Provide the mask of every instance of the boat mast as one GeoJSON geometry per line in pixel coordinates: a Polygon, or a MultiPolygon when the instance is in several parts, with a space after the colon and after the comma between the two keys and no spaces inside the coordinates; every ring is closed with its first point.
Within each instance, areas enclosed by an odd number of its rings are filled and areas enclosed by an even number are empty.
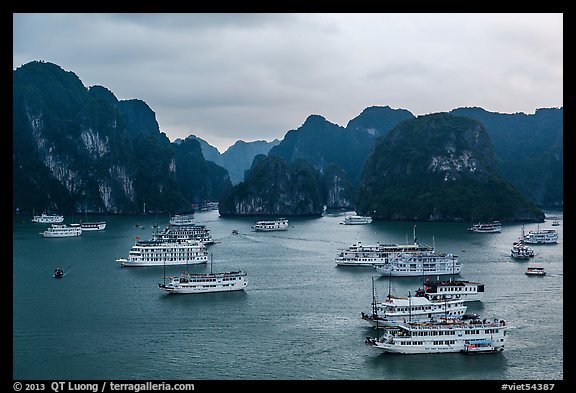
{"type": "Polygon", "coordinates": [[[375,318],[376,324],[376,329],[378,329],[378,323],[377,304],[376,295],[374,283],[374,278],[372,275],[372,299],[373,297],[372,304],[373,318],[375,318]]]}
{"type": "Polygon", "coordinates": [[[411,293],[409,290],[409,297],[408,295],[409,305],[409,309],[408,307],[409,313],[409,323],[411,323],[411,293]]]}

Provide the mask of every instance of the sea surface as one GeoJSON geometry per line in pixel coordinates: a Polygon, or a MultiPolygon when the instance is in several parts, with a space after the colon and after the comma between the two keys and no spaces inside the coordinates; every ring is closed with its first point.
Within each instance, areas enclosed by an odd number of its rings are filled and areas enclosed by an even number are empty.
{"type": "MultiPolygon", "coordinates": [[[[546,223],[525,225],[525,231],[551,227],[552,215],[560,220],[558,245],[531,245],[537,255],[526,262],[510,258],[511,244],[521,236],[522,224],[503,223],[502,233],[479,234],[466,231],[471,223],[375,222],[365,225],[340,225],[344,218],[339,214],[328,214],[320,218],[291,218],[288,231],[262,233],[252,231],[256,218],[222,218],[217,211],[195,212],[196,223],[206,225],[217,243],[209,247],[213,271],[246,270],[248,286],[244,292],[178,295],[165,293],[156,285],[164,280],[164,267],[122,267],[114,260],[127,255],[136,238],[151,238],[155,225],[167,226],[169,215],[103,216],[95,219],[108,221],[105,231],[84,233],[78,238],[48,239],[39,234],[48,224],[31,223],[28,216],[13,216],[13,378],[17,380],[564,380],[563,321],[563,212],[547,211],[546,223]],[[488,355],[440,354],[424,355],[388,355],[364,344],[365,337],[378,335],[360,316],[362,312],[370,312],[373,276],[377,293],[382,299],[389,291],[400,297],[416,291],[424,278],[381,277],[370,267],[337,267],[334,260],[339,250],[359,241],[367,244],[412,242],[414,224],[419,242],[434,245],[437,251],[457,254],[463,266],[459,278],[485,283],[484,301],[468,304],[468,310],[485,318],[506,319],[510,327],[505,351],[488,355]],[[545,267],[546,277],[532,277],[524,274],[528,266],[545,267]],[[65,277],[57,280],[51,275],[58,265],[64,269],[65,277]]],[[[186,267],[191,272],[210,272],[209,263],[186,267]]],[[[166,275],[176,275],[187,266],[166,267],[166,275]]],[[[78,222],[82,217],[65,216],[65,223],[78,222]]]]}

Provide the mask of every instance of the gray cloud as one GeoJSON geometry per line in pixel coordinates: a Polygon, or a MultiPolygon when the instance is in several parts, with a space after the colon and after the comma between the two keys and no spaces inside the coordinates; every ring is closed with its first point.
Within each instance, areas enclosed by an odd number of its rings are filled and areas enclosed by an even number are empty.
{"type": "Polygon", "coordinates": [[[299,127],[309,114],[321,114],[330,121],[344,125],[368,106],[381,105],[407,109],[417,114],[445,111],[462,106],[480,106],[492,111],[533,113],[537,107],[563,106],[563,14],[13,14],[13,68],[34,60],[51,61],[76,74],[88,86],[98,84],[108,88],[120,99],[142,98],[155,111],[161,128],[173,140],[194,133],[223,151],[238,139],[249,140],[282,138],[286,131],[299,127]]]}

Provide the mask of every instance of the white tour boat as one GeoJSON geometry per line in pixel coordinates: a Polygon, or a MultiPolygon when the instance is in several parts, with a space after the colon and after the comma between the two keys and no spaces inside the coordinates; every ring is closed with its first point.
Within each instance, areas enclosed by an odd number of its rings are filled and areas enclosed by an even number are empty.
{"type": "Polygon", "coordinates": [[[527,275],[543,276],[546,275],[544,268],[538,267],[528,267],[526,272],[524,273],[527,275]]]}
{"type": "Polygon", "coordinates": [[[198,225],[195,224],[191,225],[168,225],[161,231],[153,234],[151,240],[159,240],[167,242],[175,242],[192,240],[193,241],[199,241],[206,245],[213,244],[214,242],[209,229],[207,229],[205,225],[198,225]]]}
{"type": "Polygon", "coordinates": [[[371,267],[384,264],[395,258],[400,254],[405,253],[416,253],[426,251],[431,251],[432,247],[421,244],[385,244],[377,243],[374,245],[365,245],[358,241],[346,249],[339,250],[335,261],[338,266],[358,266],[371,267]]]}
{"type": "Polygon", "coordinates": [[[460,273],[461,269],[461,265],[456,255],[445,253],[436,253],[434,250],[414,253],[405,253],[399,254],[396,258],[392,259],[387,263],[380,265],[375,265],[374,267],[378,273],[384,276],[416,276],[439,275],[455,275],[460,273]]]}
{"type": "Polygon", "coordinates": [[[281,218],[276,220],[265,220],[257,221],[253,228],[256,231],[269,231],[288,230],[288,219],[281,218]]]}
{"type": "Polygon", "coordinates": [[[180,276],[169,277],[169,283],[158,283],[159,288],[164,290],[168,293],[183,294],[191,294],[235,291],[244,290],[247,285],[246,277],[247,273],[240,271],[229,271],[231,272],[211,273],[192,273],[182,272],[180,276]]]}
{"type": "Polygon", "coordinates": [[[128,266],[132,267],[139,266],[185,265],[190,264],[199,264],[208,262],[208,253],[203,243],[196,241],[167,242],[156,240],[147,240],[143,241],[137,240],[135,244],[130,250],[127,258],[120,258],[115,261],[124,266],[128,266]]]}
{"type": "Polygon", "coordinates": [[[558,241],[558,233],[553,229],[539,229],[535,231],[529,231],[524,237],[524,242],[530,244],[556,244],[558,241]]]}
{"type": "Polygon", "coordinates": [[[514,259],[525,260],[534,257],[534,251],[529,247],[522,241],[518,241],[520,242],[514,242],[512,247],[511,250],[511,255],[514,259]]]}
{"type": "Polygon", "coordinates": [[[43,237],[48,238],[74,237],[80,236],[82,233],[82,229],[79,224],[72,224],[68,225],[64,224],[53,224],[48,228],[45,231],[40,233],[43,237]]]}
{"type": "Polygon", "coordinates": [[[176,226],[190,225],[194,225],[194,219],[193,215],[181,215],[175,214],[177,215],[172,216],[169,221],[169,225],[176,226]]]}
{"type": "Polygon", "coordinates": [[[466,312],[467,308],[463,300],[454,300],[432,301],[425,297],[417,296],[399,297],[388,295],[386,301],[382,302],[372,301],[372,314],[361,313],[362,319],[368,322],[375,327],[397,326],[401,323],[410,321],[415,322],[421,322],[430,321],[440,317],[462,318],[466,312]]]}
{"type": "Polygon", "coordinates": [[[212,270],[212,259],[211,257],[210,268],[210,273],[189,273],[184,271],[178,276],[168,277],[169,282],[166,283],[167,276],[164,277],[164,282],[158,284],[159,288],[164,290],[168,293],[181,294],[192,294],[237,291],[244,290],[247,285],[246,277],[247,273],[240,271],[221,272],[215,273],[212,270]]]}
{"type": "Polygon", "coordinates": [[[63,215],[50,215],[43,213],[40,215],[34,215],[31,221],[37,223],[61,223],[65,220],[63,215]]]}
{"type": "Polygon", "coordinates": [[[452,353],[493,353],[503,351],[507,337],[507,321],[495,319],[491,321],[483,320],[447,320],[442,321],[402,323],[398,327],[386,328],[384,334],[379,338],[366,338],[365,344],[370,345],[377,349],[390,353],[409,354],[452,353]]]}
{"type": "Polygon", "coordinates": [[[351,216],[346,216],[341,224],[348,225],[357,225],[368,224],[372,222],[373,221],[372,217],[369,216],[365,216],[353,215],[351,216]]]}
{"type": "Polygon", "coordinates": [[[500,221],[494,221],[490,223],[480,223],[472,225],[469,229],[467,230],[471,232],[482,233],[497,233],[501,232],[501,225],[500,221]]]}
{"type": "Polygon", "coordinates": [[[106,222],[82,222],[80,225],[83,231],[95,231],[104,230],[106,227],[106,222]]]}
{"type": "Polygon", "coordinates": [[[465,302],[469,302],[482,301],[485,289],[485,285],[482,283],[463,280],[454,280],[451,278],[448,280],[425,280],[423,284],[423,288],[419,288],[416,292],[416,296],[423,296],[433,301],[437,301],[446,299],[451,300],[462,300],[465,302]]]}
{"type": "Polygon", "coordinates": [[[365,245],[359,242],[353,244],[346,249],[340,249],[335,259],[337,266],[349,266],[372,267],[379,265],[385,264],[392,260],[402,253],[416,253],[428,251],[432,251],[434,247],[418,243],[416,236],[416,225],[413,229],[414,242],[411,244],[382,244],[378,242],[374,245],[365,245]]]}

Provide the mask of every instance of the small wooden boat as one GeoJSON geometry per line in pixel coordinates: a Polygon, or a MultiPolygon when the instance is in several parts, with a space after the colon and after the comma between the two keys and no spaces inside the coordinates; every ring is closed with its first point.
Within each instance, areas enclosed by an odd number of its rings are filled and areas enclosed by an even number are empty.
{"type": "Polygon", "coordinates": [[[62,278],[64,274],[62,269],[60,268],[56,268],[54,272],[54,278],[62,278]]]}

